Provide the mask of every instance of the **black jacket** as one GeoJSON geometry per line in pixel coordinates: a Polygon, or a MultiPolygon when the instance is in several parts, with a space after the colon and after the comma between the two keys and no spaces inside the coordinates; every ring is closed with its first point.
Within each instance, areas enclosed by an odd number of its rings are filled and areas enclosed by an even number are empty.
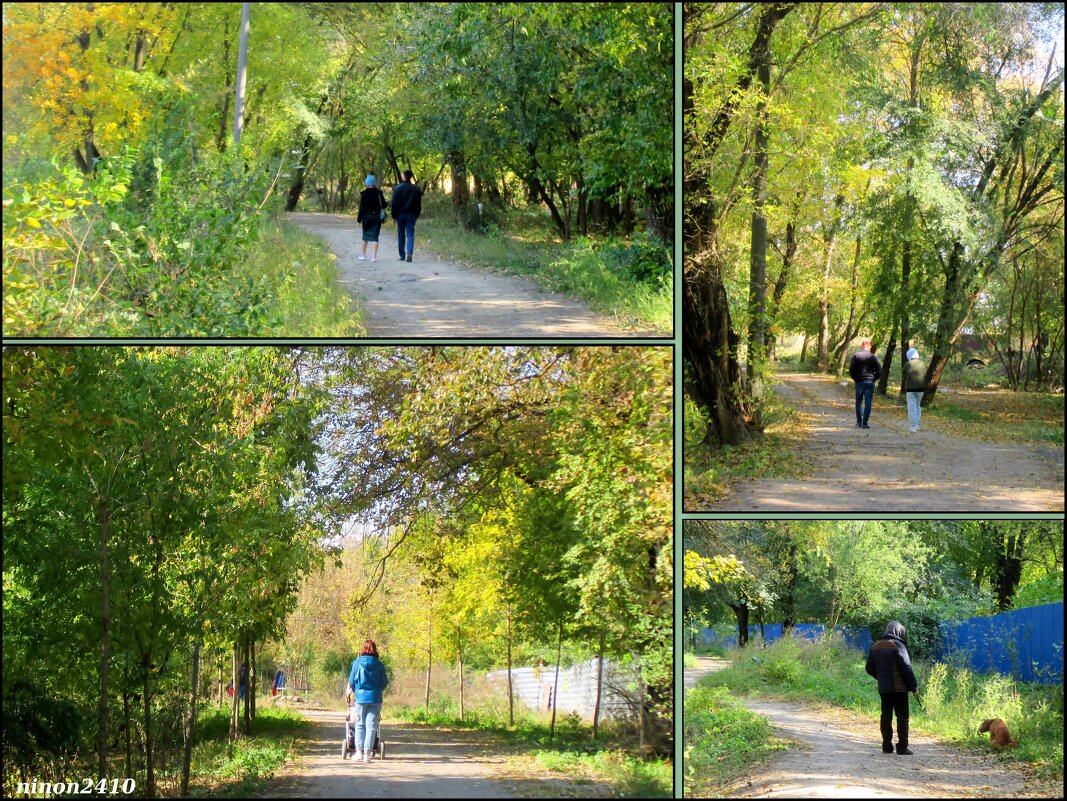
{"type": "Polygon", "coordinates": [[[421,189],[417,186],[408,182],[404,182],[395,186],[393,190],[391,202],[392,216],[394,220],[401,214],[412,215],[417,219],[421,213],[421,189]]]}
{"type": "Polygon", "coordinates": [[[859,351],[853,355],[850,364],[849,373],[854,382],[858,383],[864,381],[875,381],[880,377],[881,371],[881,366],[877,357],[869,351],[859,351]]]}
{"type": "Polygon", "coordinates": [[[388,204],[385,199],[384,193],[376,187],[368,187],[361,192],[360,197],[360,201],[356,220],[358,224],[366,218],[381,220],[380,212],[389,208],[388,204]]]}
{"type": "Polygon", "coordinates": [[[877,679],[879,693],[913,692],[918,690],[917,682],[912,668],[908,651],[901,638],[904,631],[903,627],[896,623],[899,635],[891,633],[891,623],[885,635],[871,647],[866,664],[866,672],[877,679]]]}

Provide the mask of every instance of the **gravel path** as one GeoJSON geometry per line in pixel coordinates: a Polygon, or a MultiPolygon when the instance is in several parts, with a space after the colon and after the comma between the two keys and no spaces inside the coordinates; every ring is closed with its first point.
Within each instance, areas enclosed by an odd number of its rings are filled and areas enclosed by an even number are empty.
{"type": "MultiPolygon", "coordinates": [[[[883,755],[877,721],[836,708],[813,709],[793,704],[758,698],[738,698],[740,702],[775,726],[779,735],[796,742],[796,746],[775,756],[769,763],[758,767],[750,778],[740,778],[727,797],[760,798],[1002,798],[1045,794],[1047,788],[1028,791],[1025,773],[1000,761],[997,755],[965,752],[913,731],[909,739],[914,756],[883,755]]],[[[709,660],[698,669],[686,672],[686,687],[703,675],[726,664],[726,660],[709,660]]]]}
{"type": "Polygon", "coordinates": [[[310,233],[320,236],[336,256],[340,282],[356,294],[364,311],[368,337],[463,337],[604,337],[663,336],[662,332],[628,330],[607,316],[595,314],[577,301],[564,295],[543,292],[535,283],[522,278],[502,276],[449,263],[424,250],[417,225],[413,262],[399,262],[395,225],[389,220],[382,228],[378,262],[358,260],[362,232],[352,216],[320,213],[292,213],[286,217],[310,233]]]}
{"type": "Polygon", "coordinates": [[[705,511],[852,512],[979,512],[1062,511],[1064,507],[1064,452],[1062,447],[972,441],[928,430],[909,435],[905,409],[873,409],[869,431],[855,428],[853,385],[842,386],[815,374],[781,373],[774,391],[796,407],[809,433],[803,451],[814,466],[809,479],[764,479],[736,485],[730,495],[705,511]]]}
{"type": "Polygon", "coordinates": [[[513,798],[504,784],[493,778],[494,766],[504,762],[504,757],[479,755],[460,733],[387,721],[382,724],[382,738],[385,744],[385,760],[373,759],[366,764],[349,759],[341,760],[344,712],[307,710],[302,714],[316,722],[312,746],[299,763],[283,771],[264,791],[263,797],[288,798],[513,798]]]}

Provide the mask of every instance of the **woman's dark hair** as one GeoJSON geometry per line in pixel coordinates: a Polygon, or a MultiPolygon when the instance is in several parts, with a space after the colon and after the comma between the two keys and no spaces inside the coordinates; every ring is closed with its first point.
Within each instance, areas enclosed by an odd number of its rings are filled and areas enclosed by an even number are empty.
{"type": "Polygon", "coordinates": [[[366,639],[360,651],[360,656],[369,655],[376,657],[378,657],[378,653],[376,645],[373,640],[366,639]]]}
{"type": "Polygon", "coordinates": [[[409,181],[413,179],[413,172],[409,169],[404,169],[401,174],[404,181],[409,181]]]}

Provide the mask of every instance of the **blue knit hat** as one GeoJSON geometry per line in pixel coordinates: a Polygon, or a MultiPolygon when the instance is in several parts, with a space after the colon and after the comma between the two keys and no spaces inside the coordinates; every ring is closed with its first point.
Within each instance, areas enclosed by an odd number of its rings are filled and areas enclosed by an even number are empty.
{"type": "Polygon", "coordinates": [[[376,183],[375,175],[368,175],[365,180],[366,187],[374,187],[376,183]]]}

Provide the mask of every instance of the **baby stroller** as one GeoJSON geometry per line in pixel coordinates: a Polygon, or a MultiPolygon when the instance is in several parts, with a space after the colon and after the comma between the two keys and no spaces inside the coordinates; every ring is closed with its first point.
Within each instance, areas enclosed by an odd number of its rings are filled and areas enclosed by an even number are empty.
{"type": "MultiPolygon", "coordinates": [[[[356,749],[353,747],[355,706],[349,705],[346,710],[344,735],[342,747],[342,759],[347,759],[351,753],[353,755],[356,749]]],[[[371,753],[371,757],[377,756],[380,759],[384,759],[384,743],[381,737],[381,727],[379,722],[378,730],[376,731],[375,742],[371,753]]]]}

